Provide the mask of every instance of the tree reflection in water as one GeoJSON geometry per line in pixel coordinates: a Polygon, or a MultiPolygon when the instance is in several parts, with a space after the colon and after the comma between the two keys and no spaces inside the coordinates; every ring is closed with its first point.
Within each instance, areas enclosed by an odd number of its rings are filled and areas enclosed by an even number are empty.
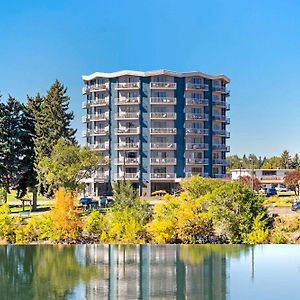
{"type": "Polygon", "coordinates": [[[45,299],[153,299],[184,299],[219,300],[226,299],[226,284],[227,274],[226,259],[232,257],[239,257],[242,253],[246,254],[250,248],[245,246],[233,245],[88,245],[66,246],[4,246],[0,247],[0,299],[32,299],[36,300],[45,299]]]}

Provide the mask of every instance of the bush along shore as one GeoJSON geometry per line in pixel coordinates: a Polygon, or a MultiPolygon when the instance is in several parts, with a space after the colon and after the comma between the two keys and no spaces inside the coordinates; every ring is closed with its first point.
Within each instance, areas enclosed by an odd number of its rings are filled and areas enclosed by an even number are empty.
{"type": "Polygon", "coordinates": [[[296,243],[300,237],[300,226],[298,218],[294,218],[287,220],[278,218],[274,220],[269,218],[263,205],[264,199],[247,187],[238,183],[221,180],[203,178],[197,176],[181,181],[182,191],[179,196],[165,195],[161,201],[153,207],[138,197],[129,182],[114,183],[114,206],[104,214],[96,210],[88,213],[78,210],[74,204],[77,198],[76,193],[60,188],[55,194],[55,206],[50,212],[28,218],[10,215],[8,204],[3,204],[0,208],[0,238],[3,243],[19,244],[38,243],[140,243],[155,243],[159,244],[168,243],[194,244],[215,243],[244,244],[275,243],[296,243]]]}

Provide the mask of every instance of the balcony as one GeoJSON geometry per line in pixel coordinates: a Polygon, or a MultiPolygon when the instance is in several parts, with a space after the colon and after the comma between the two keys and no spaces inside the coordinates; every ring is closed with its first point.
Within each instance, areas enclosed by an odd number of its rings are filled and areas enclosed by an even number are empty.
{"type": "Polygon", "coordinates": [[[105,121],[109,119],[109,114],[107,113],[103,113],[99,114],[93,114],[82,117],[82,122],[84,123],[92,121],[105,121]]]}
{"type": "Polygon", "coordinates": [[[223,108],[225,108],[227,111],[230,110],[230,104],[225,101],[219,100],[213,100],[213,105],[223,108]]]}
{"type": "Polygon", "coordinates": [[[90,129],[84,130],[82,133],[82,137],[94,136],[101,135],[107,135],[109,131],[108,127],[104,127],[106,128],[90,129]]]}
{"type": "Polygon", "coordinates": [[[208,150],[208,144],[206,143],[186,143],[186,150],[208,150]]]}
{"type": "Polygon", "coordinates": [[[160,104],[167,105],[176,105],[177,100],[175,99],[177,98],[171,97],[150,97],[150,104],[155,105],[155,104],[162,105],[160,104]]]}
{"type": "Polygon", "coordinates": [[[116,85],[116,89],[121,90],[135,90],[140,88],[140,82],[120,82],[122,83],[117,83],[116,85]]]}
{"type": "Polygon", "coordinates": [[[82,102],[82,108],[85,109],[92,107],[99,106],[107,106],[109,103],[109,99],[107,96],[106,98],[91,100],[86,101],[82,102]]]}
{"type": "Polygon", "coordinates": [[[224,86],[212,86],[212,91],[215,92],[226,93],[226,94],[230,92],[226,89],[226,87],[224,86]]]}
{"type": "Polygon", "coordinates": [[[225,178],[226,175],[224,174],[220,174],[216,173],[218,174],[213,174],[213,177],[216,178],[225,178]]]}
{"type": "Polygon", "coordinates": [[[116,113],[115,116],[115,120],[122,120],[124,119],[129,120],[135,120],[139,119],[139,112],[119,112],[121,113],[116,113]]]}
{"type": "Polygon", "coordinates": [[[222,166],[226,165],[224,166],[228,165],[228,161],[225,159],[214,159],[213,162],[214,165],[224,165],[222,166]]]}
{"type": "Polygon", "coordinates": [[[176,150],[176,144],[174,143],[150,143],[150,149],[153,150],[159,150],[157,149],[164,150],[176,150]]]}
{"type": "Polygon", "coordinates": [[[93,176],[94,181],[97,182],[106,182],[108,181],[108,177],[109,177],[107,173],[105,172],[96,172],[93,176]]]}
{"type": "Polygon", "coordinates": [[[120,128],[115,128],[115,131],[114,131],[116,135],[135,135],[140,133],[140,129],[139,127],[137,128],[132,128],[122,127],[120,128]]]}
{"type": "Polygon", "coordinates": [[[186,135],[208,135],[208,129],[190,128],[186,128],[186,135]]]}
{"type": "Polygon", "coordinates": [[[125,143],[116,143],[115,145],[115,149],[118,150],[129,150],[133,149],[135,150],[139,149],[139,142],[133,143],[127,143],[123,142],[125,143]]]}
{"type": "Polygon", "coordinates": [[[208,91],[209,89],[209,88],[208,84],[200,83],[186,83],[186,90],[197,90],[208,91]]]}
{"type": "Polygon", "coordinates": [[[172,134],[172,135],[176,134],[177,130],[176,128],[150,128],[150,134],[157,135],[168,135],[172,134]]]}
{"type": "Polygon", "coordinates": [[[107,91],[109,87],[109,83],[107,82],[108,83],[100,84],[91,85],[83,87],[82,92],[84,94],[91,93],[89,92],[102,91],[107,91]]]}
{"type": "Polygon", "coordinates": [[[118,105],[135,105],[140,104],[140,97],[123,97],[121,98],[115,98],[115,104],[118,105]]]}
{"type": "Polygon", "coordinates": [[[176,83],[172,82],[151,82],[150,85],[150,89],[169,89],[171,90],[176,89],[176,83]]]}
{"type": "Polygon", "coordinates": [[[150,158],[150,164],[153,165],[176,165],[176,158],[150,158]]]}
{"type": "Polygon", "coordinates": [[[226,138],[230,138],[230,132],[229,132],[225,130],[213,130],[213,134],[217,136],[221,136],[226,138]]]}
{"type": "Polygon", "coordinates": [[[91,149],[92,150],[98,150],[102,151],[110,149],[109,148],[109,143],[107,142],[103,143],[89,144],[88,145],[91,149]]]}
{"type": "Polygon", "coordinates": [[[123,180],[138,181],[139,179],[139,173],[126,173],[120,172],[119,174],[115,174],[114,179],[117,180],[123,180]]]}
{"type": "Polygon", "coordinates": [[[122,157],[124,158],[118,158],[114,160],[114,161],[116,165],[126,165],[124,166],[133,165],[138,165],[139,163],[139,158],[126,158],[122,157]]]}
{"type": "Polygon", "coordinates": [[[186,158],[186,165],[208,165],[208,159],[192,158],[186,158]]]}
{"type": "Polygon", "coordinates": [[[163,113],[154,112],[150,113],[150,119],[166,119],[175,120],[176,118],[176,113],[166,113],[168,112],[164,113],[163,113]]]}
{"type": "Polygon", "coordinates": [[[170,180],[174,180],[176,178],[176,174],[174,173],[150,173],[150,176],[151,180],[155,181],[156,180],[163,181],[161,180],[166,180],[166,181],[170,180]]]}
{"type": "Polygon", "coordinates": [[[186,105],[199,106],[208,106],[209,104],[209,103],[208,99],[204,99],[192,98],[186,98],[186,105]]]}
{"type": "Polygon", "coordinates": [[[187,178],[194,176],[208,177],[208,173],[200,172],[202,173],[198,172],[186,172],[186,177],[189,177],[187,178]]]}
{"type": "Polygon", "coordinates": [[[208,119],[208,114],[200,113],[186,113],[186,120],[202,120],[207,121],[208,119]]]}
{"type": "Polygon", "coordinates": [[[228,118],[224,115],[213,115],[213,120],[222,122],[226,122],[226,124],[230,124],[230,119],[228,118]]]}
{"type": "Polygon", "coordinates": [[[230,146],[226,146],[225,144],[213,144],[213,149],[216,150],[230,152],[230,146]]]}

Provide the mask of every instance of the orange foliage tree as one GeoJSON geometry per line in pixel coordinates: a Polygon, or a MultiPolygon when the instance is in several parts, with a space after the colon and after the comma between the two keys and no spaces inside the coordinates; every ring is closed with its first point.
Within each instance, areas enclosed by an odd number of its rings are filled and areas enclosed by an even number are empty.
{"type": "Polygon", "coordinates": [[[74,201],[76,198],[76,194],[65,190],[63,188],[59,188],[55,194],[55,207],[51,212],[51,216],[53,221],[54,231],[54,239],[59,240],[66,240],[70,239],[75,240],[79,235],[82,227],[80,219],[78,214],[75,208],[74,201]]]}
{"type": "Polygon", "coordinates": [[[289,188],[294,191],[295,191],[296,195],[299,195],[299,187],[300,175],[300,171],[296,170],[290,172],[285,176],[284,180],[284,184],[289,188]]]}

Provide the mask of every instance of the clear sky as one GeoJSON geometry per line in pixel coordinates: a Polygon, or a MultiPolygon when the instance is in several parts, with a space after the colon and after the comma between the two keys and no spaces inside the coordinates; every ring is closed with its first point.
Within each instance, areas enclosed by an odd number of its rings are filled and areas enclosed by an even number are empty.
{"type": "Polygon", "coordinates": [[[271,155],[280,154],[286,148],[292,153],[300,152],[299,126],[300,122],[300,16],[300,1],[254,0],[250,1],[194,0],[118,0],[104,1],[54,0],[32,1],[14,0],[6,1],[0,2],[0,91],[4,98],[9,94],[21,100],[25,100],[27,94],[33,95],[40,91],[43,95],[56,78],[67,86],[71,101],[70,107],[75,113],[74,127],[78,128],[78,140],[83,143],[81,136],[82,129],[81,118],[83,114],[81,103],[84,99],[81,93],[82,84],[81,75],[97,71],[110,72],[125,69],[130,69],[143,71],[161,69],[180,71],[200,71],[213,74],[223,73],[231,78],[230,112],[231,124],[229,128],[231,135],[229,142],[232,154],[254,153],[258,155],[271,155]]]}

